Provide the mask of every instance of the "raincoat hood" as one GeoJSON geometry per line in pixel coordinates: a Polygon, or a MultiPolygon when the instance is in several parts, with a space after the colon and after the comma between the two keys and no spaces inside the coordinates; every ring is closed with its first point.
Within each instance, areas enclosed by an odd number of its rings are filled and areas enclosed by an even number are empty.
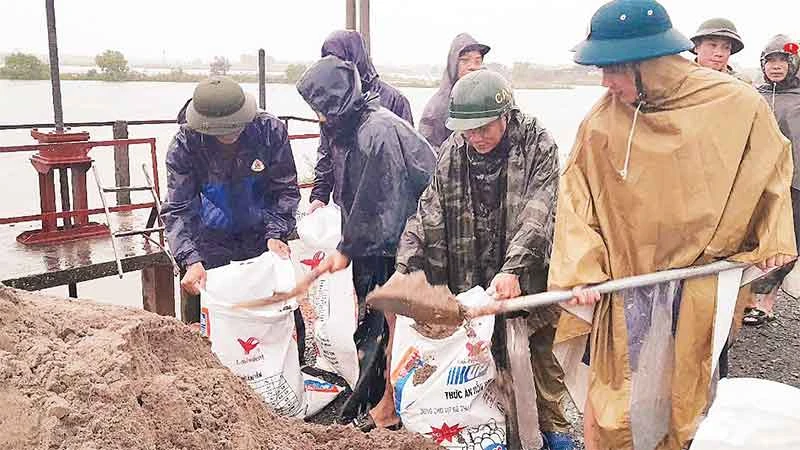
{"type": "Polygon", "coordinates": [[[800,66],[800,57],[796,54],[787,52],[783,47],[792,41],[787,35],[775,35],[770,41],[761,53],[761,68],[765,83],[759,86],[759,91],[779,91],[796,88],[800,87],[800,81],[797,77],[800,66]],[[768,56],[777,53],[785,54],[788,57],[789,67],[786,77],[780,82],[774,83],[770,81],[766,73],[766,60],[768,56]]]}
{"type": "Polygon", "coordinates": [[[351,30],[337,30],[330,34],[323,43],[320,56],[325,57],[331,55],[335,56],[345,61],[350,61],[354,63],[360,76],[363,91],[367,91],[372,90],[372,85],[378,74],[366,50],[364,40],[359,32],[351,30]]]}
{"type": "Polygon", "coordinates": [[[452,133],[444,126],[447,118],[450,93],[458,78],[458,59],[462,52],[469,47],[479,51],[484,55],[490,51],[490,47],[481,44],[470,35],[466,33],[461,33],[455,37],[451,44],[448,56],[447,65],[442,76],[438,90],[426,105],[420,123],[420,131],[434,147],[439,147],[452,133]]]}
{"type": "Polygon", "coordinates": [[[339,122],[346,121],[359,113],[365,106],[367,102],[363,93],[359,73],[354,63],[342,60],[335,56],[330,55],[321,59],[307,70],[298,81],[296,86],[299,93],[313,110],[324,115],[331,122],[339,122]]]}
{"type": "Polygon", "coordinates": [[[764,79],[768,80],[765,69],[766,56],[777,53],[787,54],[789,58],[789,69],[786,77],[783,81],[776,83],[768,81],[758,86],[758,90],[769,104],[775,116],[782,134],[792,142],[793,158],[795,167],[791,186],[795,189],[800,189],[800,134],[800,93],[800,79],[798,79],[798,67],[800,63],[799,57],[783,48],[792,41],[785,35],[778,35],[773,38],[763,51],[761,60],[764,79]]]}

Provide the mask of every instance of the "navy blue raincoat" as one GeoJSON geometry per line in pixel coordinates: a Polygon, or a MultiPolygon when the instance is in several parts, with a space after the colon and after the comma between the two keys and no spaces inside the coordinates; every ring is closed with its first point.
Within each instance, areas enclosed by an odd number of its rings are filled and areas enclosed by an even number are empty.
{"type": "Polygon", "coordinates": [[[166,159],[168,178],[167,198],[162,209],[162,218],[165,224],[168,241],[177,262],[184,268],[196,262],[203,262],[206,269],[221,266],[233,260],[243,260],[257,256],[266,251],[266,240],[272,238],[283,239],[295,228],[295,213],[300,199],[295,165],[286,127],[283,122],[268,113],[260,112],[241,134],[238,151],[226,156],[214,137],[199,134],[183,124],[170,145],[166,159]]]}
{"type": "Polygon", "coordinates": [[[335,152],[341,156],[335,182],[339,191],[344,216],[343,235],[339,250],[351,258],[365,256],[394,256],[399,238],[408,217],[415,212],[419,196],[429,183],[436,163],[434,152],[425,139],[407,122],[379,105],[376,98],[362,92],[359,76],[354,64],[329,55],[322,59],[305,73],[297,85],[299,92],[314,110],[323,114],[327,119],[326,127],[334,131],[335,152]]]}
{"type": "MultiPolygon", "coordinates": [[[[323,44],[321,52],[322,57],[333,55],[345,61],[351,61],[356,67],[361,81],[362,91],[377,95],[380,105],[392,112],[399,117],[414,125],[410,104],[407,98],[397,89],[380,79],[374,66],[366,51],[363,39],[358,32],[350,30],[338,30],[329,35],[323,44]]],[[[315,173],[314,186],[311,193],[310,201],[319,200],[327,204],[332,192],[336,203],[340,200],[336,174],[341,173],[343,161],[340,154],[336,154],[340,146],[336,144],[336,131],[324,126],[321,129],[320,144],[318,150],[318,157],[315,173]]]]}

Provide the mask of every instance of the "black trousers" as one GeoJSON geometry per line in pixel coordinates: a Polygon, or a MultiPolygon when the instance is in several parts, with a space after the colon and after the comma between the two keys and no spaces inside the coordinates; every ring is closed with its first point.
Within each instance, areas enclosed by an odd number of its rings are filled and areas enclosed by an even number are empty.
{"type": "Polygon", "coordinates": [[[359,415],[369,411],[380,401],[385,391],[386,349],[388,338],[388,327],[382,312],[366,310],[366,295],[380,285],[385,284],[394,272],[395,257],[357,257],[352,260],[354,286],[358,300],[359,322],[354,337],[359,357],[360,375],[351,395],[344,403],[339,413],[339,420],[343,423],[349,422],[359,415]]]}

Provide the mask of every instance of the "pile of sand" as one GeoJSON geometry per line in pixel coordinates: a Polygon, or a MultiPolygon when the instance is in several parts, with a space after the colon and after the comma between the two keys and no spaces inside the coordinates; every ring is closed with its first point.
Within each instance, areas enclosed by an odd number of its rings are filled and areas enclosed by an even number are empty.
{"type": "Polygon", "coordinates": [[[125,449],[266,449],[331,450],[434,449],[438,447],[419,436],[381,431],[365,434],[342,426],[325,427],[279,417],[268,411],[260,397],[215,358],[207,342],[178,321],[137,310],[43,296],[10,289],[0,286],[0,450],[49,449],[100,450],[125,449]]]}

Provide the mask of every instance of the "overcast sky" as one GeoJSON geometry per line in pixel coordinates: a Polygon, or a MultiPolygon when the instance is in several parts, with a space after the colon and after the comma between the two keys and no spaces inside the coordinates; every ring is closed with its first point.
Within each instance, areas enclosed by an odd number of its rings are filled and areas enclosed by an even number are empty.
{"type": "MultiPolygon", "coordinates": [[[[281,60],[312,60],[319,56],[320,45],[329,32],[345,25],[345,0],[55,0],[60,54],[94,55],[108,48],[120,50],[128,57],[166,57],[170,59],[210,58],[214,55],[225,55],[235,61],[241,53],[251,53],[263,46],[269,54],[281,60]]],[[[603,0],[371,0],[372,53],[377,64],[443,63],[451,40],[457,33],[465,31],[494,48],[487,60],[508,64],[519,61],[553,64],[568,63],[571,59],[570,48],[584,37],[591,16],[603,0]]],[[[760,50],[772,35],[783,32],[797,38],[800,33],[800,0],[773,0],[764,2],[721,0],[663,0],[675,26],[688,37],[703,19],[718,16],[728,17],[736,23],[745,42],[745,49],[733,59],[738,65],[757,67],[760,50]]],[[[0,52],[21,51],[47,54],[47,39],[44,0],[0,0],[0,52]]]]}

